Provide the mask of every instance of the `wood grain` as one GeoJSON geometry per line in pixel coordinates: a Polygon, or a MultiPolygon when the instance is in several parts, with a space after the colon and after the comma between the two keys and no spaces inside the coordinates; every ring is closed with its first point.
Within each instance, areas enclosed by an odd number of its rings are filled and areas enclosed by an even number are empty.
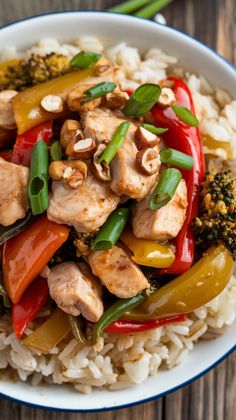
{"type": "MultiPolygon", "coordinates": [[[[96,420],[100,419],[109,420],[164,420],[234,420],[236,416],[236,353],[212,371],[192,384],[162,399],[127,409],[111,412],[94,414],[62,413],[49,412],[23,406],[0,399],[0,420],[9,420],[96,420]]],[[[236,33],[235,29],[236,19],[236,0],[176,0],[165,10],[164,14],[169,24],[177,28],[185,31],[199,39],[215,49],[227,59],[236,64],[236,33]]],[[[90,0],[0,0],[0,26],[31,15],[54,11],[86,9],[105,9],[120,2],[120,0],[112,1],[90,0]]]]}

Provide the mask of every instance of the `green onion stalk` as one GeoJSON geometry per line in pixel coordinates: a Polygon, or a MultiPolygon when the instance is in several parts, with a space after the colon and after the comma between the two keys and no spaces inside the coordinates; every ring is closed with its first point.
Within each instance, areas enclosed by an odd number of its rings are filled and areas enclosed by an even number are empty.
{"type": "Polygon", "coordinates": [[[172,109],[181,121],[190,126],[198,126],[199,124],[199,122],[195,115],[187,108],[183,106],[176,104],[175,104],[171,107],[172,109]]]}
{"type": "Polygon", "coordinates": [[[112,139],[101,156],[98,161],[99,163],[104,162],[108,165],[109,165],[112,160],[120,147],[121,147],[124,141],[131,123],[128,121],[123,121],[118,127],[112,139]]]}
{"type": "Polygon", "coordinates": [[[43,140],[39,140],[41,141],[36,142],[31,153],[30,172],[29,188],[28,191],[32,213],[33,215],[37,215],[43,213],[48,207],[48,168],[49,162],[47,145],[43,140]]]}
{"type": "Polygon", "coordinates": [[[193,165],[193,158],[190,156],[177,150],[169,148],[165,148],[167,149],[162,149],[160,153],[160,157],[161,163],[170,165],[175,166],[182,169],[188,170],[192,169],[193,165]]]}
{"type": "Polygon", "coordinates": [[[83,92],[86,96],[85,98],[81,100],[81,104],[83,104],[106,95],[106,94],[111,92],[116,88],[116,84],[112,82],[101,82],[87,89],[83,92]]]}
{"type": "Polygon", "coordinates": [[[169,168],[162,172],[159,181],[152,194],[151,198],[149,202],[149,207],[151,210],[155,210],[159,209],[167,204],[173,197],[175,193],[182,178],[181,172],[177,169],[173,168],[169,168]]]}
{"type": "Polygon", "coordinates": [[[81,51],[81,52],[77,54],[71,59],[70,63],[70,67],[71,67],[75,69],[84,69],[89,68],[93,66],[98,62],[101,57],[101,54],[94,52],[86,51],[81,51]]]}
{"type": "Polygon", "coordinates": [[[124,108],[122,112],[126,115],[131,116],[138,118],[142,116],[146,113],[151,110],[151,109],[155,104],[159,97],[161,93],[161,87],[156,84],[148,83],[140,86],[136,89],[129,99],[124,108]]]}

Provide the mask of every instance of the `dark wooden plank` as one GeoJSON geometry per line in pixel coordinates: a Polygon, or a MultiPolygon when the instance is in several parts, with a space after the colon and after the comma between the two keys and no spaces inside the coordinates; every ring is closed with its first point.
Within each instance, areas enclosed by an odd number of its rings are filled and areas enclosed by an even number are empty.
{"type": "MultiPolygon", "coordinates": [[[[93,419],[114,420],[168,420],[235,420],[236,400],[235,394],[236,386],[236,354],[234,354],[214,370],[190,385],[162,399],[127,409],[99,414],[55,413],[22,406],[0,399],[0,419],[7,420],[89,420],[93,419]]],[[[236,17],[236,9],[235,0],[177,0],[165,9],[164,14],[169,24],[196,37],[211,47],[218,50],[223,56],[236,64],[236,33],[235,29],[236,17]]],[[[105,9],[119,3],[122,0],[39,0],[35,1],[29,0],[1,0],[0,21],[1,25],[32,15],[54,11],[88,9],[105,9]]]]}

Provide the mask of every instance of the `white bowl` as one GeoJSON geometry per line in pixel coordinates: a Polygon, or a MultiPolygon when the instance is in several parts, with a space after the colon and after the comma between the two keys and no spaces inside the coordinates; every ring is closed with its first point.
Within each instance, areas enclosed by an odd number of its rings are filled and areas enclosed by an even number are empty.
{"type": "MultiPolygon", "coordinates": [[[[124,41],[139,48],[144,51],[153,47],[157,47],[177,56],[181,65],[186,69],[195,73],[203,74],[215,85],[229,90],[232,95],[236,98],[236,79],[235,68],[207,47],[187,35],[172,28],[160,25],[150,21],[132,17],[102,12],[67,12],[45,15],[31,18],[6,26],[0,30],[0,46],[15,45],[20,49],[26,48],[44,37],[53,37],[63,40],[69,40],[82,35],[96,35],[101,36],[116,43],[124,41]]],[[[0,395],[26,404],[40,407],[66,411],[92,411],[107,410],[125,407],[157,398],[188,384],[214,367],[236,348],[236,321],[226,332],[223,336],[215,340],[197,343],[194,349],[185,359],[181,365],[169,371],[162,371],[141,385],[136,385],[129,389],[118,391],[94,391],[92,395],[82,395],[74,391],[72,387],[65,385],[55,386],[43,385],[36,388],[22,382],[15,383],[8,381],[0,381],[0,395]]]]}

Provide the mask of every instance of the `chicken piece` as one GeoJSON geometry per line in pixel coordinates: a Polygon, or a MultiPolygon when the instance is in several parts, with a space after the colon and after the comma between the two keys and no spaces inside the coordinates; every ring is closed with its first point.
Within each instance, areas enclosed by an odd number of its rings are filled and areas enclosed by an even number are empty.
{"type": "Polygon", "coordinates": [[[103,285],[113,294],[121,298],[127,298],[135,296],[144,289],[149,288],[150,286],[147,280],[137,265],[131,260],[126,252],[121,248],[117,246],[114,246],[108,250],[92,252],[88,258],[88,261],[94,274],[99,277],[103,285]]]}
{"type": "Polygon", "coordinates": [[[93,275],[89,267],[85,263],[77,264],[73,262],[65,262],[55,266],[51,269],[47,279],[48,281],[49,291],[51,296],[55,301],[58,307],[62,309],[65,312],[74,316],[77,316],[81,314],[88,320],[96,323],[103,313],[102,290],[101,285],[93,275]]]}
{"type": "Polygon", "coordinates": [[[0,183],[1,187],[0,192],[0,224],[7,226],[11,225],[19,219],[24,218],[29,208],[28,193],[29,169],[25,167],[17,165],[13,163],[5,161],[4,159],[0,158],[0,183]]]}
{"type": "MultiPolygon", "coordinates": [[[[147,176],[138,171],[136,164],[136,157],[138,150],[134,141],[134,134],[137,128],[135,124],[131,123],[125,140],[123,144],[117,152],[110,165],[112,178],[111,184],[111,188],[116,195],[120,196],[125,195],[138,200],[144,199],[155,184],[158,176],[158,172],[152,175],[147,176]]],[[[97,140],[99,143],[105,140],[110,140],[118,127],[125,120],[117,117],[117,114],[110,112],[106,112],[100,109],[96,109],[96,110],[81,114],[82,119],[81,121],[83,128],[90,129],[95,131],[97,140]]]]}
{"type": "Polygon", "coordinates": [[[109,183],[100,181],[90,173],[88,176],[79,187],[71,189],[64,181],[54,181],[52,185],[52,194],[49,200],[48,217],[49,219],[58,223],[63,223],[74,226],[77,231],[87,233],[92,232],[102,226],[111,212],[118,206],[119,198],[110,189],[109,183]]]}
{"type": "Polygon", "coordinates": [[[187,207],[187,189],[185,181],[181,180],[174,196],[170,202],[160,209],[154,211],[149,209],[148,205],[151,195],[150,193],[145,200],[136,204],[134,208],[132,223],[133,225],[133,231],[136,237],[146,239],[157,241],[165,241],[176,237],[182,227],[185,220],[187,207]]]}

